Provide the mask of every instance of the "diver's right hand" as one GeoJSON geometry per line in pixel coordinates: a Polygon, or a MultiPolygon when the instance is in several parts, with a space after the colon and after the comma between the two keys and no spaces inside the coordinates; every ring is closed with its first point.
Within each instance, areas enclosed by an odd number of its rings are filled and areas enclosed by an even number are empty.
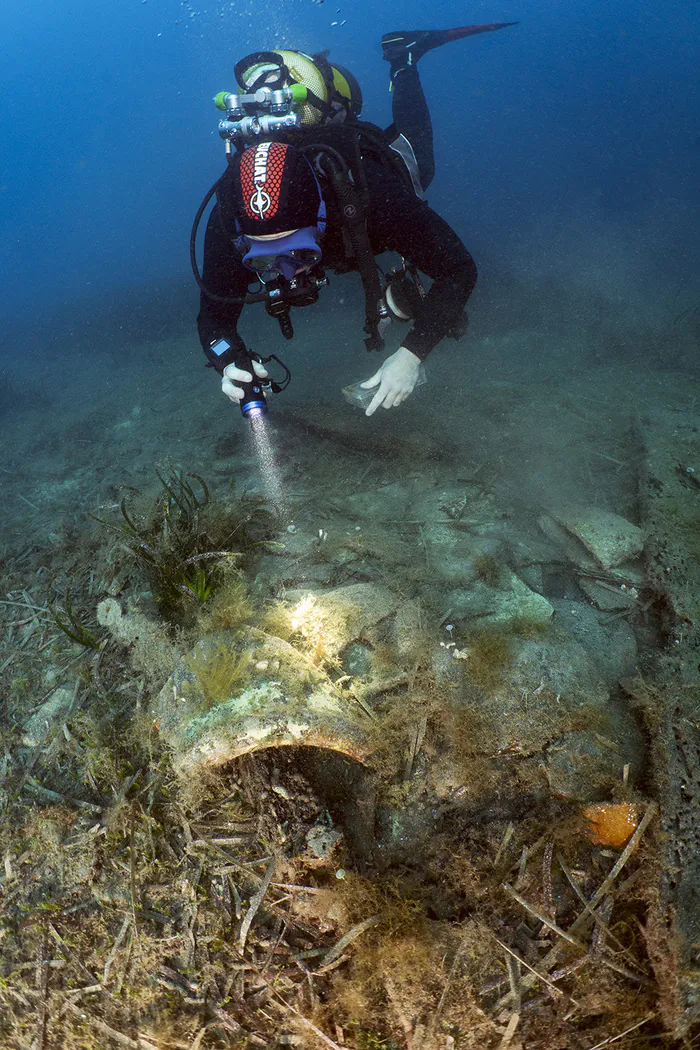
{"type": "MultiPolygon", "coordinates": [[[[252,382],[253,376],[247,371],[239,368],[233,364],[229,364],[224,368],[222,378],[222,391],[234,404],[239,404],[244,396],[244,390],[235,383],[248,383],[252,382]]],[[[265,378],[269,375],[263,365],[253,360],[252,364],[255,371],[255,375],[259,378],[265,378]]]]}

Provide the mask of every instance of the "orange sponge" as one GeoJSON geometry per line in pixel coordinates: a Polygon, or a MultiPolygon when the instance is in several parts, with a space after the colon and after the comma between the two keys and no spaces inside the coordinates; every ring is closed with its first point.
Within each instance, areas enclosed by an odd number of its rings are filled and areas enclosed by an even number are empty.
{"type": "Polygon", "coordinates": [[[583,810],[583,815],[588,823],[588,836],[594,844],[616,848],[621,848],[626,844],[638,825],[638,807],[632,803],[607,803],[587,806],[583,810]]]}

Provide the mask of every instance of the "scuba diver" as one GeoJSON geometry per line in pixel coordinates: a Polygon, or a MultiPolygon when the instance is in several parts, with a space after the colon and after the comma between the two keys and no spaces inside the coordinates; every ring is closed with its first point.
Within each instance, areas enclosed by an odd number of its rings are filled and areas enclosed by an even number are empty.
{"type": "Polygon", "coordinates": [[[468,327],[464,308],[478,277],[474,261],[454,230],[422,199],[435,174],[431,120],[415,64],[429,51],[451,41],[516,24],[496,23],[445,30],[389,32],[382,37],[383,58],[389,63],[393,124],[385,131],[359,118],[363,102],[358,83],[346,69],[328,61],[328,52],[312,55],[283,50],[257,52],[236,63],[237,93],[216,95],[215,103],[227,116],[218,124],[227,152],[227,169],[205,197],[195,219],[190,247],[193,268],[201,290],[198,332],[208,363],[222,376],[222,391],[251,419],[266,412],[265,389],[282,390],[290,379],[288,368],[274,355],[264,358],[248,349],[237,332],[237,322],[245,303],[263,303],[287,339],[294,335],[290,309],[313,304],[327,282],[325,270],[360,273],[365,297],[365,344],[368,350],[382,350],[384,328],[391,320],[414,323],[400,345],[360,387],[369,392],[366,415],[402,404],[418,383],[422,362],[444,337],[460,338],[468,327]],[[212,195],[217,194],[205,233],[203,271],[199,275],[195,252],[197,226],[212,195]],[[379,270],[374,257],[388,251],[397,254],[402,262],[386,275],[379,270]],[[272,359],[282,366],[287,378],[281,383],[270,380],[265,365],[272,359]],[[420,272],[433,281],[428,291],[421,282],[420,272]]]}

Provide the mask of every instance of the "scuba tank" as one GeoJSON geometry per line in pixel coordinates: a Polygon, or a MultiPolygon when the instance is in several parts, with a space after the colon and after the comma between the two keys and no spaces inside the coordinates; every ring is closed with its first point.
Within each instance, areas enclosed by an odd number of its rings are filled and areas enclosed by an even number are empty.
{"type": "Polygon", "coordinates": [[[294,85],[306,87],[306,96],[297,109],[300,125],[307,126],[324,124],[337,118],[356,120],[361,113],[363,102],[360,86],[352,74],[341,66],[328,62],[328,50],[311,55],[302,52],[276,49],[272,51],[254,52],[240,60],[234,68],[234,75],[242,92],[254,92],[262,87],[270,87],[277,91],[294,85]]]}

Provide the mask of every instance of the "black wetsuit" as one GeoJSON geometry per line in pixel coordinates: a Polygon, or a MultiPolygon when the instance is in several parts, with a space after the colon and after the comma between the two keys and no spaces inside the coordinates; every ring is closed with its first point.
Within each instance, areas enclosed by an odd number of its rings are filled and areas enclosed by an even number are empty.
{"type": "MultiPolygon", "coordinates": [[[[419,306],[411,329],[401,342],[422,361],[444,337],[459,327],[465,305],[476,283],[476,269],[473,259],[451,227],[422,200],[408,188],[400,176],[370,157],[363,161],[370,195],[366,215],[372,252],[377,255],[385,251],[397,252],[433,281],[427,296],[419,306]]],[[[404,69],[394,80],[393,103],[394,124],[388,134],[388,142],[400,133],[410,142],[416,158],[421,186],[425,189],[432,181],[434,170],[431,121],[416,69],[404,69]]],[[[245,295],[253,275],[243,264],[231,237],[224,231],[216,205],[211,214],[205,236],[203,278],[205,286],[215,295],[236,297],[245,295]]],[[[210,362],[221,370],[221,364],[208,348],[215,339],[223,337],[235,348],[244,345],[235,328],[243,305],[218,302],[202,294],[198,322],[200,340],[210,362]]],[[[347,272],[341,226],[332,221],[332,211],[329,207],[329,221],[322,244],[324,268],[347,272]]]]}

